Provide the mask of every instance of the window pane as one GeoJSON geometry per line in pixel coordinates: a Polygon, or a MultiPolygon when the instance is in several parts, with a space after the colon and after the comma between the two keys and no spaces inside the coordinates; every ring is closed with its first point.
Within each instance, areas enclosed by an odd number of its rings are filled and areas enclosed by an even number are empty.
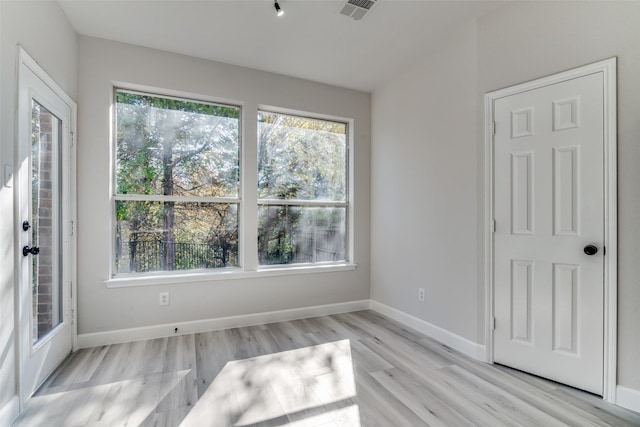
{"type": "Polygon", "coordinates": [[[127,273],[215,268],[238,265],[238,204],[225,204],[174,202],[116,201],[116,231],[115,252],[116,274],[127,273]]]}
{"type": "Polygon", "coordinates": [[[259,206],[259,215],[258,254],[260,264],[277,264],[308,263],[332,261],[344,261],[346,257],[346,208],[309,207],[278,205],[259,206]]]}
{"type": "Polygon", "coordinates": [[[288,199],[342,201],[346,201],[346,137],[347,125],[342,123],[264,112],[258,112],[258,197],[262,199],[288,199]]]}
{"type": "Polygon", "coordinates": [[[117,91],[116,98],[116,194],[127,194],[228,197],[237,197],[239,190],[239,124],[240,108],[210,104],[117,91]]]}
{"type": "Polygon", "coordinates": [[[32,312],[32,344],[44,337],[63,321],[61,259],[62,245],[61,232],[62,228],[61,213],[62,209],[60,184],[61,174],[62,121],[33,98],[32,103],[31,175],[30,179],[32,187],[31,198],[31,245],[40,248],[39,256],[31,256],[32,312]]]}

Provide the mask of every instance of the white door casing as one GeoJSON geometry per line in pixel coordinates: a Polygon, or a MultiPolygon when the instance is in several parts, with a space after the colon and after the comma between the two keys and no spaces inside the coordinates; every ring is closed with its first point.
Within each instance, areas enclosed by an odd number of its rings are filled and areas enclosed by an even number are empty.
{"type": "Polygon", "coordinates": [[[494,218],[486,233],[488,245],[487,263],[488,361],[501,363],[602,395],[608,400],[615,401],[615,260],[615,119],[615,63],[614,59],[489,94],[486,98],[489,127],[487,158],[489,193],[488,218],[494,218]],[[588,256],[582,250],[589,243],[599,248],[597,255],[588,256]]]}
{"type": "Polygon", "coordinates": [[[19,375],[20,401],[22,405],[46,378],[75,347],[77,334],[73,315],[75,311],[75,238],[73,231],[75,220],[75,149],[72,142],[76,117],[76,105],[23,49],[19,47],[17,132],[16,161],[17,169],[15,191],[16,264],[18,297],[19,375]],[[33,278],[35,274],[38,278],[51,275],[52,294],[45,297],[52,300],[52,308],[45,316],[51,316],[48,329],[39,332],[34,318],[33,289],[33,278]],[[34,272],[33,254],[23,255],[22,248],[35,246],[40,242],[34,242],[34,230],[41,226],[48,231],[37,233],[38,237],[48,240],[38,257],[46,256],[51,265],[50,272],[34,272]],[[51,141],[39,143],[34,147],[44,147],[38,162],[34,162],[33,133],[35,105],[51,127],[47,134],[51,141]],[[50,205],[51,217],[45,225],[34,224],[33,199],[35,191],[32,180],[35,166],[41,176],[37,176],[39,195],[35,195],[36,200],[46,200],[50,205]],[[25,231],[21,225],[25,220],[30,222],[31,228],[25,231]],[[51,163],[44,168],[39,168],[46,163],[51,163]]]}

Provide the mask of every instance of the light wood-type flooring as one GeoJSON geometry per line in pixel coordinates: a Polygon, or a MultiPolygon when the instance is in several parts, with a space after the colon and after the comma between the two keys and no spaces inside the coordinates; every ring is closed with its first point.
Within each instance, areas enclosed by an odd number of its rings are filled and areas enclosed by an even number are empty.
{"type": "Polygon", "coordinates": [[[84,349],[72,354],[28,402],[16,426],[252,426],[378,426],[393,427],[416,426],[640,426],[640,415],[606,403],[599,397],[497,365],[488,365],[471,359],[371,310],[351,313],[84,349]]]}

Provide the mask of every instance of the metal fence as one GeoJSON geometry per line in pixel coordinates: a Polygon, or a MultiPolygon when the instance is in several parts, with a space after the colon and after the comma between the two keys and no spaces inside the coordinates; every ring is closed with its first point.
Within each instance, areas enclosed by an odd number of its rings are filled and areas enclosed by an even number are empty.
{"type": "MultiPolygon", "coordinates": [[[[217,268],[238,265],[238,246],[230,244],[225,245],[184,242],[166,242],[159,240],[135,240],[137,241],[116,242],[116,268],[118,273],[123,273],[205,269],[217,268]]],[[[261,254],[261,260],[267,264],[324,262],[331,261],[340,261],[345,259],[345,240],[344,231],[337,229],[320,227],[308,232],[296,233],[293,252],[286,257],[280,256],[270,260],[265,254],[261,254]]]]}
{"type": "Polygon", "coordinates": [[[120,242],[116,246],[116,266],[119,273],[128,272],[144,272],[201,269],[217,268],[238,265],[238,249],[237,245],[202,244],[198,243],[168,242],[157,240],[151,240],[143,241],[136,241],[120,242]]]}

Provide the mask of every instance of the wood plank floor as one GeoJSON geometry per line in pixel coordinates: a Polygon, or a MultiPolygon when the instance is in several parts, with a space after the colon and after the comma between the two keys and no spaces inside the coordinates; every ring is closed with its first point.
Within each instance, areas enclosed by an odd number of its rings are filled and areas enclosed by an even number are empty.
{"type": "Polygon", "coordinates": [[[295,426],[299,427],[372,426],[396,427],[413,426],[640,426],[640,415],[606,403],[599,397],[497,365],[493,366],[478,362],[372,311],[344,314],[85,349],[71,355],[28,402],[15,426],[295,426]]]}

